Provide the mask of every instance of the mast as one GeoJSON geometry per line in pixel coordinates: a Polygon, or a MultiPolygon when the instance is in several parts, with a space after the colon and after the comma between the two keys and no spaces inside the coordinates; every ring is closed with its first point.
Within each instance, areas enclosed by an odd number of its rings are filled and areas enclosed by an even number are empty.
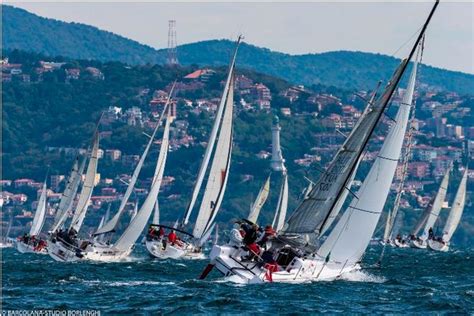
{"type": "Polygon", "coordinates": [[[329,218],[333,208],[338,202],[338,198],[344,191],[353,172],[355,172],[360,158],[374,130],[394,92],[409,62],[413,56],[439,3],[437,0],[432,9],[407,59],[403,60],[401,64],[390,81],[380,99],[378,99],[374,105],[369,104],[367,113],[363,114],[357,125],[346,140],[326,171],[320,178],[308,199],[304,200],[291,216],[288,222],[288,226],[284,231],[288,233],[305,234],[313,234],[320,236],[327,220],[329,218]]]}
{"type": "Polygon", "coordinates": [[[70,176],[68,179],[65,190],[63,192],[59,205],[57,209],[54,223],[50,231],[53,233],[63,226],[72,208],[74,199],[76,197],[77,193],[81,180],[81,178],[85,168],[86,158],[84,157],[79,165],[80,156],[78,155],[73,165],[70,176]]]}
{"type": "Polygon", "coordinates": [[[220,128],[218,141],[215,147],[215,151],[209,173],[208,178],[193,231],[193,235],[197,240],[201,240],[202,238],[211,227],[216,216],[219,210],[224,196],[229,175],[232,149],[233,131],[233,93],[234,84],[232,75],[229,89],[226,98],[225,109],[220,128]]]}
{"type": "Polygon", "coordinates": [[[135,243],[145,227],[150,217],[157,200],[163,177],[169,146],[169,133],[171,120],[170,111],[168,108],[160,150],[150,191],[137,214],[130,223],[126,229],[116,242],[113,247],[120,251],[128,251],[135,243]]]}
{"type": "Polygon", "coordinates": [[[216,140],[217,135],[224,110],[226,106],[227,96],[229,92],[236,60],[237,53],[240,43],[243,38],[242,36],[239,36],[236,43],[236,47],[229,66],[228,75],[221,99],[219,106],[216,113],[216,117],[214,123],[208,142],[202,163],[201,164],[196,182],[192,193],[192,197],[188,206],[184,214],[181,226],[184,226],[188,224],[190,216],[196,202],[210,159],[216,140]]]}
{"type": "Polygon", "coordinates": [[[92,194],[93,189],[95,185],[95,180],[97,172],[98,155],[99,143],[99,134],[96,129],[94,136],[94,141],[89,162],[84,183],[81,192],[73,218],[69,228],[69,230],[73,230],[77,233],[80,229],[83,223],[90,201],[92,194]]]}
{"type": "MultiPolygon", "coordinates": [[[[401,180],[399,184],[397,189],[397,193],[392,211],[388,214],[386,226],[384,232],[384,242],[392,238],[393,228],[395,224],[399,208],[400,208],[401,197],[403,193],[403,189],[406,177],[408,170],[408,163],[411,152],[413,134],[414,128],[412,125],[415,118],[415,105],[413,105],[413,97],[415,88],[417,72],[418,60],[418,55],[414,62],[412,72],[409,83],[402,102],[411,104],[413,109],[412,110],[410,122],[411,125],[408,131],[407,140],[407,145],[402,160],[402,173],[401,180]]],[[[422,54],[424,43],[422,41],[420,45],[421,57],[422,54]]]]}

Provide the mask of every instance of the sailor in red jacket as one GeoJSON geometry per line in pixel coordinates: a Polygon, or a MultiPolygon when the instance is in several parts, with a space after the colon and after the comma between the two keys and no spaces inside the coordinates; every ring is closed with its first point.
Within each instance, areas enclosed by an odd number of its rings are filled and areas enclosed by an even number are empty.
{"type": "Polygon", "coordinates": [[[176,242],[177,237],[175,232],[174,231],[173,229],[169,234],[168,236],[168,240],[173,246],[176,242]]]}

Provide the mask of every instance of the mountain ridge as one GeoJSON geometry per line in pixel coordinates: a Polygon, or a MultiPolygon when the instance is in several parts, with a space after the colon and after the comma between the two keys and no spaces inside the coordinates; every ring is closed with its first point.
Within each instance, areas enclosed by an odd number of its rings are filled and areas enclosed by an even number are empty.
{"type": "MultiPolygon", "coordinates": [[[[38,16],[23,9],[2,5],[3,17],[2,30],[4,35],[2,39],[2,48],[9,50],[16,49],[44,54],[53,57],[60,55],[80,59],[107,61],[119,61],[131,64],[162,64],[166,62],[166,49],[156,49],[133,40],[86,24],[62,21],[38,16]]],[[[282,78],[296,84],[333,86],[346,89],[372,89],[379,80],[387,80],[400,60],[383,54],[344,50],[329,52],[294,55],[244,43],[241,46],[237,62],[239,67],[246,68],[282,78]]],[[[234,44],[231,40],[209,40],[180,45],[178,49],[178,58],[183,65],[227,65],[234,44]]],[[[420,76],[423,82],[441,89],[466,94],[472,94],[474,90],[474,75],[466,73],[423,65],[420,76]]]]}

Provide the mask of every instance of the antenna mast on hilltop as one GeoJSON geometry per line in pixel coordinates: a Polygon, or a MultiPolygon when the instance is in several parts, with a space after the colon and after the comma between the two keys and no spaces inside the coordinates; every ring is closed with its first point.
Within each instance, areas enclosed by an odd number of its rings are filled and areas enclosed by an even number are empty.
{"type": "Polygon", "coordinates": [[[176,26],[176,21],[174,20],[169,20],[168,41],[168,53],[167,64],[173,66],[178,65],[179,63],[177,57],[177,50],[176,45],[177,47],[176,26]]]}

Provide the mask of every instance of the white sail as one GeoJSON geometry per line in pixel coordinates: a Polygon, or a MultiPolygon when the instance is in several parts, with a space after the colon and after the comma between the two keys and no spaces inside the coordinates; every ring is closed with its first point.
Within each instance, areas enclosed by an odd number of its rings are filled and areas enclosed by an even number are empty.
{"type": "Polygon", "coordinates": [[[261,209],[265,203],[268,197],[270,188],[270,176],[271,178],[270,174],[267,179],[261,188],[256,199],[252,205],[250,212],[247,219],[251,222],[256,223],[258,219],[260,212],[261,209]]]}
{"type": "Polygon", "coordinates": [[[434,227],[434,225],[437,220],[446,196],[449,180],[450,172],[451,168],[449,167],[446,172],[445,176],[444,176],[436,196],[434,200],[427,218],[425,222],[423,231],[420,237],[421,240],[427,240],[429,236],[429,230],[434,227]]]}
{"type": "Polygon", "coordinates": [[[42,192],[38,202],[37,208],[35,214],[29,234],[30,236],[34,236],[38,235],[41,231],[44,224],[46,212],[46,208],[47,192],[46,180],[45,180],[42,187],[42,192]]]}
{"type": "Polygon", "coordinates": [[[137,214],[123,233],[113,246],[120,251],[128,251],[135,243],[145,227],[150,217],[157,199],[163,177],[164,170],[168,153],[169,143],[170,115],[168,111],[161,145],[152,185],[148,195],[137,214]]]}
{"type": "MultiPolygon", "coordinates": [[[[109,203],[108,206],[107,210],[104,216],[102,217],[98,227],[99,230],[105,223],[109,221],[110,215],[111,203],[109,203]]],[[[105,235],[103,234],[99,236],[96,236],[94,239],[94,241],[103,242],[104,240],[105,235]]]]}
{"type": "Polygon", "coordinates": [[[274,218],[272,223],[272,227],[278,232],[283,228],[285,222],[288,205],[288,176],[286,172],[284,172],[283,175],[283,179],[279,197],[277,207],[274,218]]]}
{"type": "Polygon", "coordinates": [[[175,82],[171,88],[170,92],[159,121],[154,129],[149,141],[146,146],[144,152],[143,152],[137,165],[135,168],[130,181],[128,185],[125,193],[121,201],[121,203],[117,212],[112,219],[108,222],[100,229],[96,231],[94,235],[96,235],[110,232],[115,231],[120,219],[123,214],[125,210],[126,205],[132,193],[141,170],[150,148],[155,138],[155,136],[160,125],[166,110],[167,110],[175,87],[175,82]]]}
{"type": "Polygon", "coordinates": [[[77,232],[79,232],[86,214],[90,201],[95,182],[97,171],[98,156],[99,142],[99,135],[97,131],[94,136],[94,141],[88,166],[85,179],[78,202],[73,217],[70,228],[77,232]]]}
{"type": "Polygon", "coordinates": [[[390,209],[387,214],[387,216],[384,230],[383,241],[386,242],[391,238],[389,238],[390,236],[391,228],[392,228],[390,223],[392,222],[392,213],[390,209]]]}
{"type": "Polygon", "coordinates": [[[138,201],[136,201],[135,204],[134,209],[131,215],[130,222],[132,221],[137,214],[138,212],[138,201]]]}
{"type": "Polygon", "coordinates": [[[65,189],[63,193],[56,213],[55,220],[52,227],[50,231],[54,232],[63,226],[72,208],[74,199],[76,196],[79,186],[81,182],[81,178],[85,168],[86,159],[84,157],[79,166],[79,155],[74,164],[69,178],[65,189]]]}
{"type": "Polygon", "coordinates": [[[154,210],[152,222],[153,225],[158,225],[160,221],[160,213],[158,200],[157,200],[154,207],[154,210]]]}
{"type": "Polygon", "coordinates": [[[456,230],[462,216],[465,204],[466,196],[466,188],[467,182],[468,168],[466,167],[462,178],[460,183],[449,215],[444,226],[442,239],[446,242],[449,242],[452,236],[456,230]]]}
{"type": "MultiPolygon", "coordinates": [[[[397,190],[397,194],[395,199],[393,208],[388,217],[387,216],[387,220],[384,232],[384,240],[393,239],[394,235],[394,226],[396,222],[399,208],[400,208],[401,198],[404,191],[403,190],[406,177],[408,170],[408,163],[411,152],[412,142],[412,138],[414,129],[415,128],[411,127],[408,134],[406,150],[403,157],[402,165],[402,169],[401,180],[398,186],[397,190]]],[[[413,109],[411,117],[412,117],[411,123],[415,117],[414,115],[415,109],[413,109]]]]}
{"type": "Polygon", "coordinates": [[[227,95],[225,97],[225,107],[219,135],[208,177],[207,183],[205,189],[199,211],[193,231],[193,235],[196,239],[200,239],[210,228],[219,210],[225,192],[230,166],[232,147],[233,95],[233,78],[231,75],[230,80],[231,80],[227,95]]]}
{"type": "Polygon", "coordinates": [[[349,206],[318,251],[318,255],[325,258],[329,257],[331,261],[340,263],[344,265],[357,263],[364,253],[372,237],[386,201],[399,159],[408,123],[416,78],[416,63],[415,63],[405,95],[396,115],[395,124],[391,127],[379,153],[361,187],[349,206]]]}
{"type": "MultiPolygon", "coordinates": [[[[303,200],[291,216],[284,230],[287,234],[311,234],[317,237],[329,227],[328,219],[332,219],[336,218],[338,211],[338,206],[343,204],[340,198],[342,194],[348,194],[345,192],[350,184],[352,175],[356,172],[359,160],[366,145],[375,128],[375,127],[387,105],[406,66],[408,61],[404,60],[394,74],[391,81],[387,86],[382,96],[375,102],[369,102],[363,114],[331,162],[329,166],[320,177],[307,198],[303,200]]],[[[375,100],[375,93],[371,100],[375,100]]]]}
{"type": "Polygon", "coordinates": [[[220,102],[219,106],[217,109],[216,115],[214,123],[208,142],[202,163],[201,164],[196,182],[193,189],[192,197],[184,215],[182,224],[183,226],[188,224],[190,215],[195,204],[200,191],[201,187],[211,156],[216,140],[217,135],[222,117],[224,112],[224,108],[226,108],[227,97],[231,88],[231,84],[233,72],[235,66],[235,62],[239,45],[241,40],[240,36],[237,41],[237,46],[234,52],[229,68],[228,76],[226,82],[220,102]]]}

